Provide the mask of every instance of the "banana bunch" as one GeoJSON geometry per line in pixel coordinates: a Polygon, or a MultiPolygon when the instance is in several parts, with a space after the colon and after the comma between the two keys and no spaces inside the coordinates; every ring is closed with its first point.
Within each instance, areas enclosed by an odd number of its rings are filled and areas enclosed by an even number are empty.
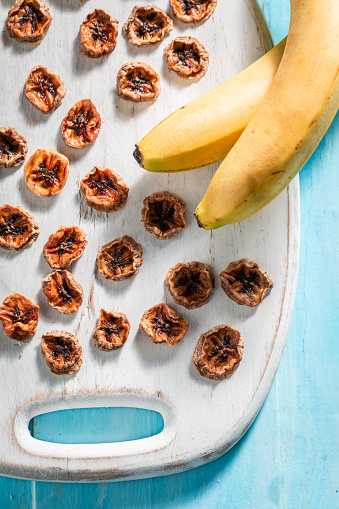
{"type": "Polygon", "coordinates": [[[216,172],[203,199],[196,209],[195,214],[199,225],[207,229],[213,229],[248,218],[272,201],[291,181],[300,170],[315,150],[337,112],[339,105],[339,0],[291,0],[291,19],[287,42],[283,41],[266,55],[236,77],[190,103],[167,118],[138,143],[134,155],[141,166],[150,171],[177,171],[194,168],[217,161],[226,156],[216,172]],[[232,101],[238,97],[242,100],[233,107],[232,101]],[[185,129],[186,138],[177,134],[185,129]],[[175,132],[176,142],[171,139],[171,132],[175,132]]]}

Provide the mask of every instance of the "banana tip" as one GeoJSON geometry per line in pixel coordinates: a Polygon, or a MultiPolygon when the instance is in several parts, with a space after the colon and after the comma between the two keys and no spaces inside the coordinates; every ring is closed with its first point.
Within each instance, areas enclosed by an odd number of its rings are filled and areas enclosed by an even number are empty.
{"type": "Polygon", "coordinates": [[[199,228],[204,228],[203,224],[201,223],[196,214],[194,214],[195,217],[199,228]]]}
{"type": "Polygon", "coordinates": [[[144,168],[143,163],[143,156],[138,145],[136,143],[135,147],[135,151],[134,149],[133,155],[135,159],[138,163],[140,167],[144,168]]]}

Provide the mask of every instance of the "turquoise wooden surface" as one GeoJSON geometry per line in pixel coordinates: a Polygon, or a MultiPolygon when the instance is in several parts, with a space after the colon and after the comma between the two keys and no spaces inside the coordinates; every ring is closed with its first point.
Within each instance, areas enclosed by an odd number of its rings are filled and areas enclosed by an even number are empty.
{"type": "MultiPolygon", "coordinates": [[[[281,508],[334,509],[339,507],[338,442],[335,426],[338,422],[338,304],[338,219],[339,117],[337,116],[319,148],[300,174],[301,194],[301,244],[299,276],[295,307],[289,338],[277,375],[267,399],[255,422],[240,442],[224,456],[205,466],[179,475],[129,482],[94,484],[57,484],[0,478],[0,509],[33,508],[98,508],[145,509],[151,508],[268,509],[281,508]]],[[[279,40],[287,33],[289,17],[288,0],[260,0],[275,40],[279,40]]],[[[150,432],[156,428],[157,423],[145,422],[135,409],[133,426],[147,426],[150,432]]],[[[88,430],[89,441],[98,433],[89,426],[91,416],[82,415],[82,428],[88,430]]],[[[72,428],[72,415],[66,422],[59,416],[60,422],[72,428]]],[[[114,422],[105,420],[102,427],[115,426],[114,422]]],[[[129,418],[128,423],[122,420],[120,426],[132,425],[129,418]]]]}

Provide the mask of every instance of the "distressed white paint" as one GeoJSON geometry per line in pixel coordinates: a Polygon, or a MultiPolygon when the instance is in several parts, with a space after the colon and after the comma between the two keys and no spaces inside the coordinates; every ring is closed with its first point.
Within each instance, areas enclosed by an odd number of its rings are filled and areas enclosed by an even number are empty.
{"type": "MultiPolygon", "coordinates": [[[[40,46],[30,47],[11,40],[4,29],[1,41],[1,88],[0,125],[14,127],[28,139],[29,157],[37,148],[52,147],[70,158],[70,178],[59,196],[47,199],[35,196],[26,188],[22,167],[0,171],[0,202],[21,206],[34,215],[42,232],[32,247],[20,253],[0,251],[0,301],[13,291],[22,293],[40,305],[40,320],[37,334],[25,345],[15,343],[1,332],[0,354],[1,388],[0,403],[0,474],[16,477],[50,480],[111,480],[163,475],[198,466],[217,457],[231,447],[248,428],[261,406],[272,382],[285,344],[292,312],[297,273],[299,238],[299,192],[297,179],[274,203],[249,220],[210,233],[197,228],[193,214],[217,165],[193,172],[171,175],[148,174],[139,168],[132,158],[133,144],[170,112],[237,73],[269,49],[271,42],[267,27],[256,6],[246,0],[220,0],[215,15],[202,25],[188,26],[175,21],[172,36],[192,35],[200,39],[210,53],[210,67],[206,76],[197,83],[188,83],[166,70],[162,57],[163,48],[173,36],[156,47],[139,49],[128,44],[120,33],[116,51],[101,61],[87,59],[79,53],[78,27],[90,9],[103,8],[120,20],[120,29],[135,4],[133,0],[116,1],[104,0],[78,5],[78,0],[49,0],[54,19],[49,32],[40,46]],[[31,417],[40,413],[65,408],[115,405],[147,408],[161,411],[166,425],[159,435],[134,442],[96,445],[67,445],[39,442],[30,436],[27,426],[31,417]],[[174,304],[163,283],[167,270],[177,262],[197,260],[211,264],[216,277],[230,261],[246,256],[256,261],[267,270],[275,283],[274,289],[257,309],[239,307],[224,295],[217,276],[215,292],[210,302],[202,308],[189,311],[174,304]],[[49,306],[41,289],[40,280],[51,271],[42,254],[42,248],[48,237],[60,224],[81,226],[87,233],[89,243],[82,256],[70,269],[84,289],[84,304],[76,314],[69,316],[59,314],[49,306]],[[245,345],[244,360],[232,377],[222,382],[209,381],[199,376],[191,360],[199,334],[222,322],[241,330],[245,345]],[[176,192],[187,201],[188,227],[184,233],[167,242],[159,241],[145,231],[139,219],[143,197],[160,190],[176,192]],[[88,208],[79,193],[79,181],[95,165],[107,166],[120,173],[132,187],[125,209],[107,215],[88,208]],[[136,278],[116,283],[105,280],[95,270],[95,257],[100,246],[123,234],[131,235],[144,246],[144,263],[136,278]],[[121,65],[130,60],[146,61],[161,73],[162,91],[157,103],[136,105],[119,100],[115,94],[115,75],[121,65]],[[67,329],[79,337],[84,351],[84,364],[76,375],[59,377],[50,373],[40,354],[39,336],[50,329],[67,329]],[[142,313],[151,306],[163,301],[180,311],[191,326],[182,343],[172,348],[154,344],[137,329],[142,313]],[[75,151],[65,145],[60,132],[61,120],[76,100],[91,98],[104,120],[98,140],[91,147],[75,151]],[[50,116],[44,116],[29,103],[23,93],[25,80],[31,68],[39,63],[53,69],[64,79],[68,91],[62,106],[50,116]],[[128,341],[122,349],[111,353],[101,352],[94,347],[91,335],[101,307],[125,312],[133,326],[128,341]]],[[[0,17],[4,20],[10,2],[0,2],[0,17]]],[[[167,9],[168,1],[160,0],[156,3],[167,9]]]]}

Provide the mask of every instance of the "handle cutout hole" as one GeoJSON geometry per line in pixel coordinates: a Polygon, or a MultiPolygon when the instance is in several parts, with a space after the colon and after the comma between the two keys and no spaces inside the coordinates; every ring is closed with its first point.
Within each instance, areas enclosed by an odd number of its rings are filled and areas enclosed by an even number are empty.
{"type": "Polygon", "coordinates": [[[93,408],[79,408],[56,411],[38,415],[31,419],[29,423],[29,429],[31,436],[39,440],[55,443],[68,444],[90,444],[123,442],[137,440],[159,434],[164,426],[163,418],[159,412],[144,409],[127,407],[97,407],[93,408]]]}

